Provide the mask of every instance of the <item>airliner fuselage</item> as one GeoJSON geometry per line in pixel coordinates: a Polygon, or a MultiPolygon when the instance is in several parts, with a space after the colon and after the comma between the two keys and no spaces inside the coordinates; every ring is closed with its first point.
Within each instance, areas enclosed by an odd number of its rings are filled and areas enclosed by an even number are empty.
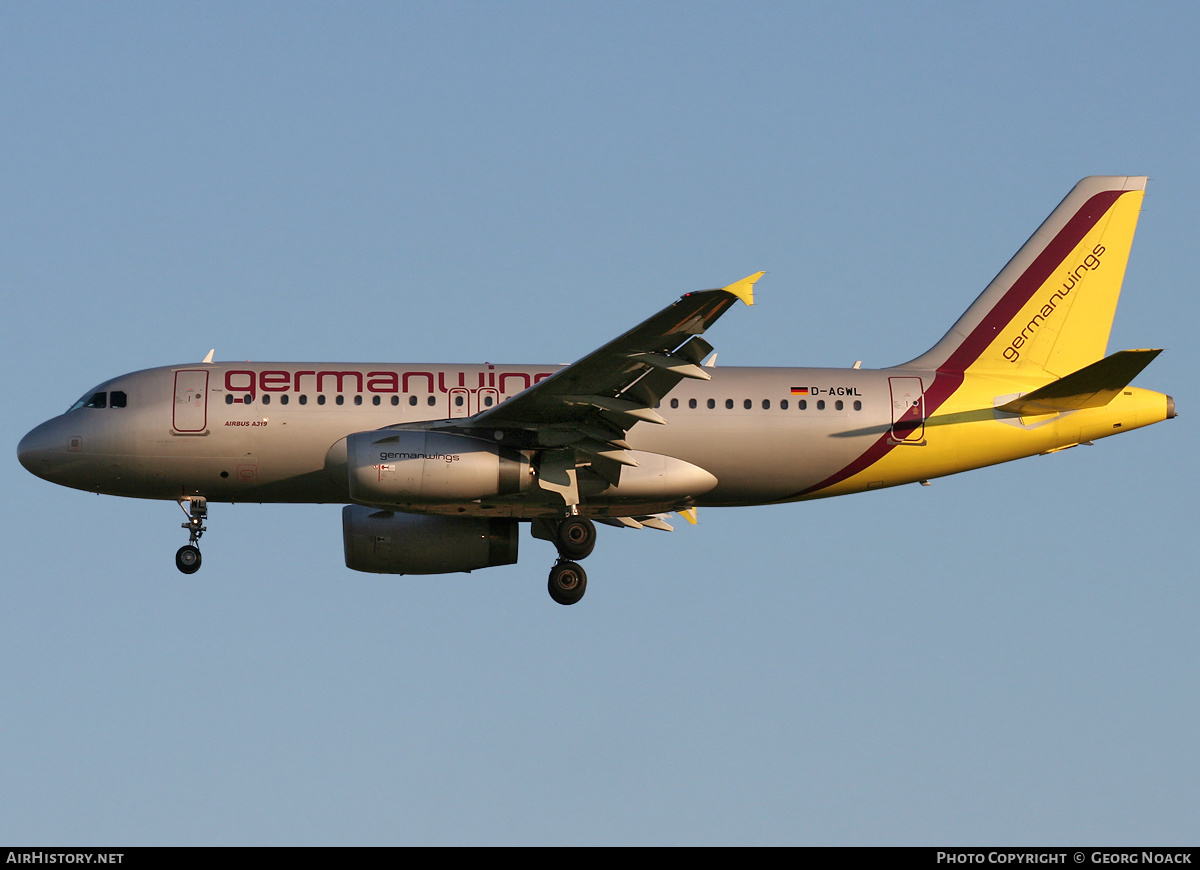
{"type": "MultiPolygon", "coordinates": [[[[213,502],[350,502],[345,472],[330,453],[350,433],[442,420],[449,427],[549,376],[561,367],[240,363],[165,367],[136,372],[102,383],[80,399],[72,410],[37,427],[21,442],[22,461],[39,476],[63,485],[109,495],[162,499],[202,496],[213,502]]],[[[912,482],[1067,447],[1156,422],[1169,415],[1167,397],[1131,387],[1103,409],[1027,420],[992,408],[1018,392],[1017,385],[994,377],[983,415],[976,400],[958,408],[942,405],[931,419],[916,413],[938,373],[913,370],[715,367],[708,381],[684,381],[656,405],[667,425],[639,424],[626,437],[632,450],[675,457],[712,473],[717,484],[691,500],[697,507],[749,505],[812,498],[912,482]],[[880,441],[887,452],[898,451],[896,469],[861,477],[849,487],[830,480],[880,441]],[[983,438],[991,445],[985,453],[963,448],[983,438]]],[[[533,517],[545,511],[539,506],[495,500],[420,506],[423,511],[533,517]]],[[[618,497],[613,505],[596,498],[581,506],[582,513],[603,516],[637,509],[648,514],[673,508],[655,500],[636,506],[618,497]]],[[[522,450],[522,432],[463,426],[461,434],[522,450]]]]}

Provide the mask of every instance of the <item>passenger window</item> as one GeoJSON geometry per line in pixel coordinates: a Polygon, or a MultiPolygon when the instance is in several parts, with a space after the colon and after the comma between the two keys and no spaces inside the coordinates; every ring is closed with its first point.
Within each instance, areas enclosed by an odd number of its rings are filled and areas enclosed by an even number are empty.
{"type": "Polygon", "coordinates": [[[817,410],[824,410],[826,404],[824,400],[818,400],[817,405],[817,410]]]}
{"type": "Polygon", "coordinates": [[[862,407],[862,402],[856,399],[853,406],[855,411],[861,411],[862,407]]]}
{"type": "Polygon", "coordinates": [[[253,396],[250,394],[245,394],[243,401],[244,404],[251,404],[253,400],[253,396]]]}
{"type": "Polygon", "coordinates": [[[301,394],[298,400],[299,404],[303,405],[307,404],[307,394],[301,394]]]}
{"type": "Polygon", "coordinates": [[[357,405],[361,405],[362,403],[362,396],[360,395],[356,395],[354,400],[354,404],[357,405]]]}
{"type": "Polygon", "coordinates": [[[707,400],[707,407],[710,409],[714,409],[716,405],[715,400],[711,398],[707,400]]]}
{"type": "Polygon", "coordinates": [[[374,406],[379,406],[381,403],[381,396],[375,395],[372,400],[374,406]]]}
{"type": "Polygon", "coordinates": [[[427,400],[427,404],[430,406],[434,406],[436,403],[436,399],[434,395],[430,395],[427,400]]]}
{"type": "Polygon", "coordinates": [[[418,399],[414,394],[409,397],[409,403],[411,407],[417,405],[418,399]]]}
{"type": "Polygon", "coordinates": [[[335,400],[336,404],[340,406],[344,404],[344,395],[338,394],[335,400]]]}
{"type": "Polygon", "coordinates": [[[317,405],[324,405],[326,402],[326,398],[324,394],[319,394],[317,398],[317,405]]]}
{"type": "Polygon", "coordinates": [[[689,408],[694,410],[697,406],[697,400],[693,398],[689,400],[689,408]]]}
{"type": "Polygon", "coordinates": [[[462,395],[455,395],[455,407],[463,407],[464,398],[462,395]]]}
{"type": "Polygon", "coordinates": [[[844,406],[844,402],[841,400],[837,400],[835,403],[836,410],[843,410],[844,406]]]}
{"type": "Polygon", "coordinates": [[[734,403],[732,399],[727,399],[725,405],[727,409],[731,409],[734,407],[734,403]]]}
{"type": "Polygon", "coordinates": [[[399,405],[399,395],[391,395],[391,405],[395,406],[399,405]]]}
{"type": "Polygon", "coordinates": [[[233,398],[232,394],[226,394],[226,396],[225,400],[226,404],[233,404],[233,398]]]}
{"type": "Polygon", "coordinates": [[[752,408],[752,401],[749,399],[745,399],[743,403],[744,409],[748,410],[752,408]]]}
{"type": "Polygon", "coordinates": [[[763,399],[762,403],[762,407],[765,411],[770,409],[770,400],[763,399]]]}
{"type": "Polygon", "coordinates": [[[485,407],[492,407],[494,400],[493,396],[487,395],[484,400],[485,407]]]}
{"type": "Polygon", "coordinates": [[[678,399],[672,398],[670,404],[672,409],[677,409],[679,405],[678,399]]]}
{"type": "Polygon", "coordinates": [[[289,395],[285,393],[280,396],[280,404],[285,405],[289,403],[289,395]]]}
{"type": "Polygon", "coordinates": [[[785,399],[780,401],[780,406],[781,410],[787,410],[789,406],[789,401],[785,399]]]}
{"type": "Polygon", "coordinates": [[[798,410],[807,410],[807,401],[803,399],[798,401],[798,410]]]}
{"type": "Polygon", "coordinates": [[[270,404],[271,399],[270,394],[264,393],[261,400],[262,404],[266,405],[270,404]]]}

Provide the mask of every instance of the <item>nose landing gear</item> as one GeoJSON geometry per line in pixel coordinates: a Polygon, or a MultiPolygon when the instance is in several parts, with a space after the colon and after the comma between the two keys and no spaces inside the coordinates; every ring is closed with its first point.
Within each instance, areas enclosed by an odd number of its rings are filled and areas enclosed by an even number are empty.
{"type": "Polygon", "coordinates": [[[206,499],[202,497],[179,498],[178,503],[189,519],[180,526],[189,531],[189,543],[178,550],[176,554],[176,566],[180,572],[191,575],[201,568],[201,553],[196,545],[203,533],[207,530],[204,522],[207,517],[207,506],[206,499]],[[186,500],[188,507],[183,506],[186,500]]]}
{"type": "Polygon", "coordinates": [[[557,524],[554,535],[554,541],[559,552],[560,557],[549,573],[548,591],[552,600],[561,605],[571,605],[578,602],[585,594],[587,579],[586,572],[575,560],[584,558],[593,551],[596,541],[596,529],[592,521],[579,515],[570,515],[557,524]]]}

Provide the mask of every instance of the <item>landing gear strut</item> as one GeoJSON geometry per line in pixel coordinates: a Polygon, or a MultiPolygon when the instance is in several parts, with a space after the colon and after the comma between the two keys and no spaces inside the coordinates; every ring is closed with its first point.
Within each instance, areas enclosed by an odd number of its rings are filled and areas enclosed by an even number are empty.
{"type": "Polygon", "coordinates": [[[548,590],[551,597],[557,604],[568,605],[576,603],[582,598],[586,589],[587,578],[585,570],[574,560],[585,558],[593,551],[596,541],[596,529],[592,521],[579,515],[570,515],[558,523],[554,533],[554,541],[561,557],[549,572],[548,590]]]}
{"type": "Polygon", "coordinates": [[[207,517],[207,506],[206,499],[201,497],[179,498],[180,507],[187,513],[188,519],[180,526],[189,531],[189,543],[178,550],[175,559],[178,570],[185,574],[194,574],[201,566],[201,554],[199,549],[196,545],[203,533],[207,530],[204,522],[207,517]],[[188,502],[189,507],[184,507],[184,501],[188,502]]]}

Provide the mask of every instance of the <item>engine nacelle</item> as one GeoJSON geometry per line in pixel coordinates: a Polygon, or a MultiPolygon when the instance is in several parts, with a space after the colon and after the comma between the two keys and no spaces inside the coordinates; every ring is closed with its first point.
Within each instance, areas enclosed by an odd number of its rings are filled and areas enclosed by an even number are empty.
{"type": "Polygon", "coordinates": [[[414,430],[382,430],[352,434],[346,439],[348,487],[351,499],[364,504],[385,505],[453,503],[518,493],[530,487],[532,480],[528,459],[518,451],[503,448],[484,440],[457,434],[414,430]]]}
{"type": "Polygon", "coordinates": [[[359,505],[343,507],[343,531],[346,566],[354,570],[375,573],[408,574],[434,574],[471,571],[476,569],[517,563],[519,541],[518,521],[509,519],[420,515],[377,510],[359,505]]]}

